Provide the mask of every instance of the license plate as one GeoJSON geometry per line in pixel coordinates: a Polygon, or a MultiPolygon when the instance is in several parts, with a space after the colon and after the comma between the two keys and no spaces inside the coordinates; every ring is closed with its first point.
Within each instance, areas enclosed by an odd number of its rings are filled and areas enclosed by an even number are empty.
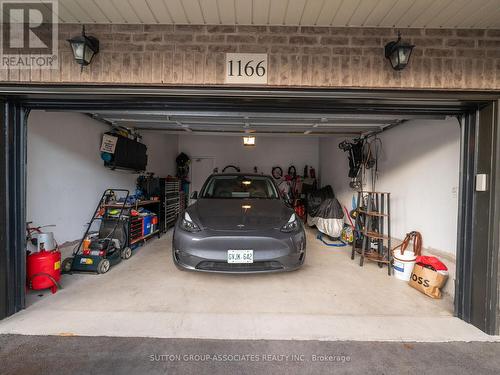
{"type": "Polygon", "coordinates": [[[92,265],[93,263],[93,259],[89,258],[81,258],[80,261],[81,264],[92,265]]]}
{"type": "Polygon", "coordinates": [[[227,262],[230,263],[253,263],[253,250],[228,250],[227,253],[227,262]]]}

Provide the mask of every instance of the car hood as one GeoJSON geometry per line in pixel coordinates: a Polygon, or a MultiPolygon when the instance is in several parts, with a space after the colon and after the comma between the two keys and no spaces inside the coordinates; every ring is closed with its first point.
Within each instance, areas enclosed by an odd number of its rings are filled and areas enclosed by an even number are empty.
{"type": "Polygon", "coordinates": [[[255,230],[279,228],[287,222],[294,210],[288,208],[280,199],[199,199],[197,202],[188,208],[188,212],[199,225],[205,229],[229,231],[227,230],[255,230]]]}

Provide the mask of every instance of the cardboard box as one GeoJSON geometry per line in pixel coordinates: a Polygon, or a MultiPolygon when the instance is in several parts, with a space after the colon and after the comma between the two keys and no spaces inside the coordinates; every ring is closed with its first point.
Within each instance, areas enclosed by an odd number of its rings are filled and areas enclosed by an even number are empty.
{"type": "Polygon", "coordinates": [[[417,264],[415,264],[414,268],[411,274],[409,285],[427,295],[431,297],[436,299],[440,299],[442,294],[440,289],[443,287],[446,282],[448,276],[428,268],[423,267],[417,264]]]}

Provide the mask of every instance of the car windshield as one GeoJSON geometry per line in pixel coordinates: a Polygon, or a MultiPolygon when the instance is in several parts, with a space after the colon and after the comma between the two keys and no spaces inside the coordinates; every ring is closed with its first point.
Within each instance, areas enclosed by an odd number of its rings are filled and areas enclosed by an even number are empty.
{"type": "Polygon", "coordinates": [[[213,176],[205,183],[199,198],[236,199],[239,198],[268,199],[279,199],[278,193],[273,183],[269,177],[263,176],[224,175],[220,175],[218,176],[213,176]]]}

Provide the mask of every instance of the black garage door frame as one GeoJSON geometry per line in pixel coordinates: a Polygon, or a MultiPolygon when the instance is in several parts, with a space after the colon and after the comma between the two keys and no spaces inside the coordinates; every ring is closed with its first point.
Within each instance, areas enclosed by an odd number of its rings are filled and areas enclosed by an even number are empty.
{"type": "Polygon", "coordinates": [[[71,110],[88,111],[103,109],[130,110],[159,110],[172,109],[244,112],[253,111],[336,113],[399,113],[456,115],[461,125],[461,159],[455,315],[490,334],[498,334],[500,319],[498,306],[500,227],[500,175],[499,92],[466,92],[411,90],[353,90],[274,88],[204,87],[164,87],[66,85],[0,85],[1,120],[0,157],[0,197],[2,204],[0,211],[0,319],[16,313],[25,307],[25,270],[26,164],[27,118],[31,109],[71,110]],[[488,191],[475,192],[475,177],[479,172],[489,176],[488,191]]]}

